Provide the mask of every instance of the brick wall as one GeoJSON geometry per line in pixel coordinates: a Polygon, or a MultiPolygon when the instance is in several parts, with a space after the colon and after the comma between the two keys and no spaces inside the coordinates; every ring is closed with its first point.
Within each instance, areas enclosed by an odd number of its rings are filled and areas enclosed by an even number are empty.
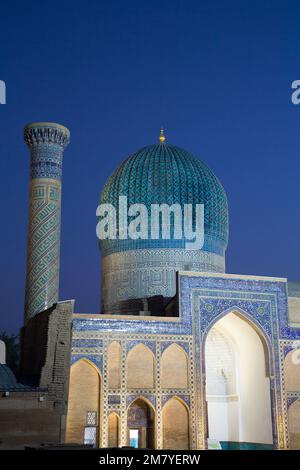
{"type": "Polygon", "coordinates": [[[53,404],[47,399],[47,393],[40,391],[25,391],[21,392],[10,392],[8,397],[1,394],[0,399],[0,450],[5,449],[22,449],[26,446],[35,446],[44,443],[57,443],[60,441],[61,429],[60,431],[61,414],[53,408],[53,404]]]}
{"type": "Polygon", "coordinates": [[[21,331],[21,373],[22,379],[31,382],[36,388],[24,391],[11,391],[8,396],[0,396],[0,448],[21,448],[25,445],[39,445],[43,443],[58,443],[64,441],[70,364],[71,329],[74,301],[64,301],[56,304],[51,308],[40,313],[28,321],[21,331]]]}

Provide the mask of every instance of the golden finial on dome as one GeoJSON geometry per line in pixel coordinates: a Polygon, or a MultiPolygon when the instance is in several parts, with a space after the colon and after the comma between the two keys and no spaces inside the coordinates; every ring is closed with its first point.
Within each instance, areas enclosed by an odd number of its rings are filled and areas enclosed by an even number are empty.
{"type": "Polygon", "coordinates": [[[161,127],[159,139],[160,143],[164,143],[166,139],[164,135],[164,129],[161,127]]]}

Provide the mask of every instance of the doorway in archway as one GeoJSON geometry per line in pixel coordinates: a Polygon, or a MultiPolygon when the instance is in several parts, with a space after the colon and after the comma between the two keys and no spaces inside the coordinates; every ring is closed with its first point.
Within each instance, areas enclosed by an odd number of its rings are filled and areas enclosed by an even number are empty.
{"type": "Polygon", "coordinates": [[[128,411],[127,425],[128,431],[128,441],[130,446],[137,448],[145,448],[154,449],[154,413],[153,409],[146,401],[141,398],[136,400],[129,406],[128,411]]]}
{"type": "Polygon", "coordinates": [[[222,447],[227,449],[272,448],[273,439],[268,348],[264,338],[253,324],[244,317],[237,313],[231,312],[226,315],[216,322],[208,333],[205,343],[206,403],[207,401],[208,446],[220,443],[222,447]]]}

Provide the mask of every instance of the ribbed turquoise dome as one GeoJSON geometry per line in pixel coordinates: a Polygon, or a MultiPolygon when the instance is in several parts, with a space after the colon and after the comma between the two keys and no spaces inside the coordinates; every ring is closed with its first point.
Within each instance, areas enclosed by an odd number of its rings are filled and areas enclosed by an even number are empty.
{"type": "MultiPolygon", "coordinates": [[[[146,205],[150,214],[151,203],[171,205],[175,203],[183,204],[204,204],[205,238],[203,250],[224,256],[228,241],[228,208],[226,194],[220,182],[208,167],[200,160],[187,151],[172,145],[162,143],[145,147],[128,157],[115,171],[107,181],[101,194],[100,203],[113,203],[114,207],[118,207],[119,196],[127,196],[128,204],[141,203],[146,205]]],[[[102,240],[100,243],[103,256],[113,253],[136,249],[165,248],[184,248],[186,240],[178,240],[174,239],[168,240],[161,239],[157,240],[117,240],[102,240]]]]}

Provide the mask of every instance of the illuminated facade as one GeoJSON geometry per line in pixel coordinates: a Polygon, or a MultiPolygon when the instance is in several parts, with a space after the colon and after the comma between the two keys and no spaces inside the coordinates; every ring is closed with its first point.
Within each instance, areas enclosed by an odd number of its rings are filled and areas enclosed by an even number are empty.
{"type": "MultiPolygon", "coordinates": [[[[300,298],[294,298],[290,314],[297,315],[298,326],[289,319],[287,280],[283,279],[225,274],[225,254],[228,238],[228,211],[226,194],[220,182],[206,165],[189,153],[162,140],[159,144],[143,148],[126,159],[108,180],[101,194],[100,202],[117,206],[119,196],[126,196],[129,204],[144,203],[149,209],[152,204],[203,203],[205,208],[205,243],[201,251],[185,250],[183,240],[135,240],[102,240],[100,244],[102,255],[102,294],[104,315],[74,315],[73,322],[69,409],[66,438],[68,442],[80,441],[86,428],[85,415],[94,405],[96,443],[102,447],[134,445],[162,449],[199,449],[219,443],[226,448],[283,448],[299,446],[299,434],[288,423],[288,413],[295,415],[290,421],[300,422],[300,378],[292,385],[287,385],[292,370],[300,376],[291,356],[297,354],[296,340],[300,339],[300,298]],[[152,296],[162,297],[175,305],[175,312],[161,303],[151,303],[152,296]],[[87,380],[93,381],[93,405],[83,386],[87,380]],[[179,272],[176,296],[176,272],[179,272]]],[[[175,231],[171,220],[171,235],[175,231]]]]}
{"type": "Polygon", "coordinates": [[[23,376],[35,376],[37,386],[46,389],[48,407],[59,416],[59,435],[62,442],[93,445],[97,447],[117,447],[131,445],[136,447],[166,449],[241,448],[300,448],[300,374],[299,370],[300,312],[300,284],[287,282],[286,278],[225,274],[225,255],[228,238],[228,211],[226,194],[220,182],[206,165],[186,151],[167,144],[162,133],[158,144],[146,147],[127,158],[109,178],[101,193],[100,202],[117,206],[120,196],[127,196],[129,204],[142,203],[148,208],[153,204],[204,204],[204,248],[199,251],[185,249],[185,240],[175,240],[172,218],[170,224],[171,239],[142,240],[123,239],[101,240],[100,245],[102,256],[102,290],[103,314],[74,314],[74,301],[58,301],[59,229],[60,176],[46,175],[45,170],[61,168],[62,153],[69,139],[69,132],[60,125],[41,123],[26,127],[25,136],[32,150],[32,162],[38,162],[38,174],[32,174],[31,187],[27,286],[26,323],[23,329],[22,368],[23,376]],[[55,184],[57,198],[51,203],[52,190],[46,191],[50,199],[47,203],[41,198],[49,184],[55,184]],[[41,269],[40,285],[36,287],[30,276],[31,269],[41,269]],[[48,251],[40,258],[46,238],[52,236],[54,252],[48,251]],[[44,292],[56,292],[52,301],[46,299],[44,292]],[[48,230],[52,214],[57,222],[52,224],[53,233],[48,230]],[[50,273],[55,259],[53,275],[44,278],[42,273],[50,273]],[[38,216],[49,207],[49,216],[38,216]]]}

